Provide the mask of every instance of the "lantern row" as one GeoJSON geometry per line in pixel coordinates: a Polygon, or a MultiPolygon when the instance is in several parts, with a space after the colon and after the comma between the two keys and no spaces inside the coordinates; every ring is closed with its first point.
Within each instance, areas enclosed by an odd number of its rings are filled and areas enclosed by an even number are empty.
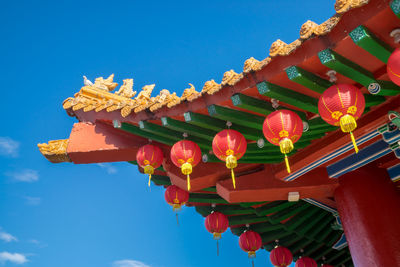
{"type": "MultiPolygon", "coordinates": [[[[229,225],[228,217],[223,213],[216,211],[212,211],[205,219],[205,227],[213,236],[213,237],[217,242],[217,256],[219,253],[218,240],[221,239],[222,234],[228,229],[229,225]]],[[[253,267],[254,265],[253,259],[256,257],[256,251],[262,248],[262,240],[260,234],[251,230],[246,230],[239,236],[239,246],[243,251],[247,252],[248,256],[252,261],[253,267]]],[[[170,204],[175,212],[180,211],[183,205],[187,203],[189,199],[189,193],[174,185],[167,186],[164,196],[167,203],[170,204]]],[[[277,245],[270,253],[270,261],[274,266],[283,267],[289,266],[293,260],[293,256],[290,250],[282,246],[277,245]]],[[[308,257],[300,257],[296,262],[296,267],[318,267],[316,261],[308,257]]],[[[330,265],[322,264],[323,267],[333,267],[330,265]]]]}
{"type": "MultiPolygon", "coordinates": [[[[363,113],[365,106],[365,100],[363,94],[356,86],[348,84],[338,84],[330,87],[322,94],[319,100],[318,105],[319,114],[324,121],[332,125],[339,126],[343,132],[350,134],[356,153],[358,153],[358,148],[352,132],[356,129],[357,125],[356,121],[363,113]]],[[[303,130],[303,124],[301,119],[295,112],[288,110],[276,110],[267,116],[263,124],[263,133],[265,137],[270,143],[279,147],[281,152],[284,156],[285,163],[288,173],[291,173],[289,162],[287,155],[294,149],[294,144],[301,138],[303,130]]],[[[236,188],[234,169],[237,167],[237,160],[241,158],[246,153],[247,145],[246,139],[240,132],[228,128],[217,133],[212,142],[212,149],[215,156],[226,163],[226,167],[231,170],[232,183],[234,188],[236,188]]],[[[189,192],[191,188],[190,181],[190,175],[193,171],[193,169],[201,160],[201,151],[199,146],[195,142],[187,140],[181,140],[173,145],[170,152],[170,157],[173,163],[181,169],[182,174],[186,175],[187,179],[187,188],[189,192]]],[[[138,150],[136,158],[139,165],[143,168],[145,173],[149,175],[149,186],[151,177],[155,169],[161,166],[163,159],[163,154],[160,148],[151,144],[147,144],[138,150]]]]}

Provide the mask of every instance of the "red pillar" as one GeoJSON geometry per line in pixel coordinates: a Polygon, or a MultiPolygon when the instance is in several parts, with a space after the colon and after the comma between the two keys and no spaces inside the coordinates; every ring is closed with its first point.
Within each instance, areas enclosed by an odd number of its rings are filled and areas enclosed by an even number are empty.
{"type": "Polygon", "coordinates": [[[339,186],[335,192],[335,197],[337,204],[339,213],[355,267],[375,267],[400,266],[400,195],[390,178],[386,170],[375,167],[366,167],[351,172],[344,175],[339,178],[339,186]]]}

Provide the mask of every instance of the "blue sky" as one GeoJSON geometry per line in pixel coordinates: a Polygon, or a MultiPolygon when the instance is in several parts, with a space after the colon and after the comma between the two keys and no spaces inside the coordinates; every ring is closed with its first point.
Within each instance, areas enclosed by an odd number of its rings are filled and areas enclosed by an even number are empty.
{"type": "MultiPolygon", "coordinates": [[[[155,186],[149,191],[145,176],[139,174],[135,166],[125,163],[80,165],[66,164],[50,164],[39,152],[35,144],[49,140],[68,138],[74,119],[67,116],[61,105],[62,101],[79,90],[82,84],[82,74],[90,79],[115,73],[116,82],[126,78],[134,78],[136,90],[147,84],[156,83],[156,93],[164,88],[181,94],[190,81],[200,91],[205,81],[213,79],[220,83],[224,72],[231,69],[241,73],[244,60],[252,56],[260,60],[268,56],[269,46],[278,38],[288,43],[299,37],[299,28],[308,18],[320,23],[334,14],[333,1],[297,1],[291,0],[231,1],[84,1],[6,1],[0,10],[1,51],[0,78],[2,86],[0,146],[0,266],[61,267],[146,267],[251,266],[246,254],[239,249],[237,237],[228,232],[223,235],[218,258],[215,254],[215,242],[205,229],[203,218],[191,208],[185,208],[180,215],[181,226],[177,227],[174,214],[163,198],[164,190],[155,186]]],[[[267,252],[258,252],[255,266],[270,266],[267,252]]]]}

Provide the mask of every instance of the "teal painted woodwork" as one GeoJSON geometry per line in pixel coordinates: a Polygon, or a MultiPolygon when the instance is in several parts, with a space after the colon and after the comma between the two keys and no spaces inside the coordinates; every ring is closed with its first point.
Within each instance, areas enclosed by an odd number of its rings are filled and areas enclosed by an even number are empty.
{"type": "Polygon", "coordinates": [[[262,130],[262,126],[265,119],[265,117],[260,116],[249,113],[236,110],[216,105],[211,105],[207,107],[209,115],[216,118],[223,120],[232,122],[232,124],[236,124],[252,128],[259,130],[262,130]]]}
{"type": "MultiPolygon", "coordinates": [[[[206,115],[198,113],[190,112],[185,112],[184,115],[185,121],[190,124],[202,127],[211,130],[218,132],[227,129],[226,121],[206,115]]],[[[233,123],[230,129],[236,130],[243,134],[246,139],[255,141],[261,138],[263,138],[263,134],[261,130],[256,129],[240,125],[240,124],[233,123]]]]}
{"type": "Polygon", "coordinates": [[[328,88],[334,84],[327,80],[320,77],[297,66],[291,66],[285,70],[287,75],[290,80],[294,82],[302,85],[316,92],[321,94],[328,88]]]}
{"type": "MultiPolygon", "coordinates": [[[[275,111],[275,110],[270,102],[261,100],[253,97],[238,93],[239,94],[236,94],[231,97],[232,103],[234,106],[255,112],[262,114],[267,115],[275,111]]],[[[306,113],[280,106],[278,109],[287,109],[292,111],[298,114],[303,121],[307,121],[306,113]]]]}
{"type": "Polygon", "coordinates": [[[365,27],[365,26],[361,25],[351,31],[349,35],[355,44],[359,46],[383,62],[387,64],[388,59],[393,51],[394,49],[384,42],[378,38],[365,27]]]}
{"type": "MultiPolygon", "coordinates": [[[[330,49],[326,49],[318,53],[318,56],[322,64],[355,81],[361,84],[367,88],[372,88],[378,92],[377,94],[384,95],[395,95],[399,90],[397,86],[391,82],[387,81],[383,81],[375,80],[373,74],[360,66],[337,53],[330,49]],[[379,86],[380,90],[374,89],[379,86]]],[[[366,106],[369,107],[373,105],[371,102],[372,98],[373,98],[380,103],[384,102],[385,98],[383,96],[373,95],[366,95],[365,98],[366,102],[366,106]]]]}
{"type": "Polygon", "coordinates": [[[302,94],[280,86],[265,81],[257,84],[257,88],[260,94],[280,101],[297,107],[303,110],[307,111],[318,114],[318,100],[309,96],[302,94]]]}
{"type": "Polygon", "coordinates": [[[400,18],[400,0],[393,0],[390,5],[391,9],[395,15],[399,18],[400,18]]]}

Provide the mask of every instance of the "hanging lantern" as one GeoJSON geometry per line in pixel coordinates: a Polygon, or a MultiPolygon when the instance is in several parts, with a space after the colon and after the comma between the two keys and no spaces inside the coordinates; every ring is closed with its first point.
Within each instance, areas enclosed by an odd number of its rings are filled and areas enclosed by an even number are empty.
{"type": "Polygon", "coordinates": [[[263,131],[264,135],[269,142],[280,147],[281,153],[285,155],[285,162],[288,173],[291,173],[287,154],[290,153],[294,148],[294,143],[298,141],[302,135],[303,129],[303,123],[301,119],[295,112],[287,110],[277,110],[268,115],[263,124],[263,131]]]}
{"type": "MultiPolygon", "coordinates": [[[[172,206],[174,212],[176,212],[180,211],[182,206],[189,200],[189,193],[186,191],[174,185],[171,185],[167,187],[167,188],[164,195],[166,202],[172,206]]],[[[178,225],[179,225],[178,214],[177,212],[176,214],[176,220],[178,225]]]]}
{"type": "Polygon", "coordinates": [[[289,266],[292,262],[293,258],[291,251],[285,247],[280,246],[276,246],[270,253],[270,260],[272,264],[276,267],[285,267],[289,266]]]}
{"type": "Polygon", "coordinates": [[[191,188],[190,181],[190,175],[192,172],[192,168],[200,162],[202,158],[201,151],[198,145],[192,141],[186,140],[181,140],[173,145],[171,149],[171,154],[170,152],[172,162],[178,167],[181,168],[182,173],[187,176],[187,188],[189,192],[191,188]]]}
{"type": "Polygon", "coordinates": [[[229,226],[229,222],[227,216],[220,212],[214,212],[214,211],[206,217],[205,222],[205,226],[208,232],[212,233],[215,240],[217,240],[217,257],[219,254],[218,240],[221,239],[221,234],[225,232],[229,226]]]}
{"type": "Polygon", "coordinates": [[[400,86],[400,50],[398,47],[391,55],[388,60],[387,65],[387,73],[391,81],[400,86]]]}
{"type": "Polygon", "coordinates": [[[334,85],[325,90],[319,99],[318,106],[319,113],[322,119],[331,125],[340,126],[342,131],[350,134],[354,147],[356,153],[358,153],[358,148],[353,133],[357,126],[356,120],[362,115],[365,107],[365,100],[361,91],[353,85],[347,84],[337,84],[339,85],[334,85]]]}
{"type": "Polygon", "coordinates": [[[205,220],[205,226],[208,231],[213,234],[213,238],[217,240],[221,239],[221,234],[225,232],[227,230],[229,223],[227,216],[220,212],[213,212],[207,216],[205,220]]]}
{"type": "Polygon", "coordinates": [[[139,166],[143,168],[144,169],[144,173],[149,175],[149,179],[148,184],[150,187],[151,176],[154,172],[154,168],[155,169],[161,166],[163,159],[163,154],[160,148],[156,146],[151,144],[147,144],[147,145],[142,146],[138,151],[136,155],[136,160],[139,166]]]}
{"type": "Polygon", "coordinates": [[[235,177],[233,169],[237,166],[237,161],[245,154],[247,147],[247,143],[244,137],[240,132],[230,129],[226,129],[216,134],[214,138],[212,143],[213,153],[221,160],[226,162],[226,167],[231,170],[232,181],[233,183],[233,187],[236,188],[235,177]]]}
{"type": "Polygon", "coordinates": [[[249,258],[254,258],[256,255],[256,251],[260,249],[262,245],[262,243],[261,236],[256,232],[249,230],[248,230],[243,233],[240,236],[239,240],[239,244],[241,249],[248,253],[249,258]]]}
{"type": "Polygon", "coordinates": [[[295,267],[318,267],[317,263],[316,262],[316,261],[311,258],[307,257],[300,257],[296,262],[295,267]]]}

